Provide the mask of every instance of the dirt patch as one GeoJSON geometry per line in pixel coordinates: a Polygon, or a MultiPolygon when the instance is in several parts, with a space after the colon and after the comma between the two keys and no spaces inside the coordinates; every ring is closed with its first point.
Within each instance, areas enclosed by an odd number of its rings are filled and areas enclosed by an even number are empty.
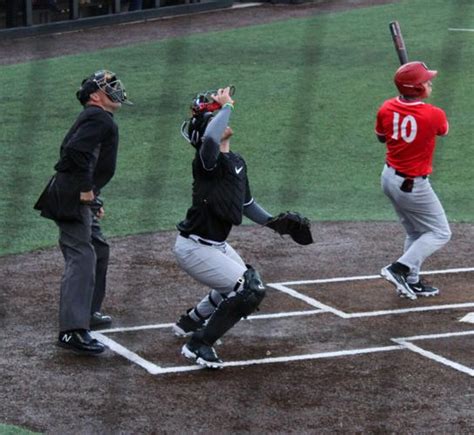
{"type": "MultiPolygon", "coordinates": [[[[63,263],[59,250],[55,248],[0,258],[2,277],[2,390],[5,398],[1,416],[2,421],[52,433],[136,433],[219,432],[351,433],[362,431],[411,433],[427,431],[466,433],[473,431],[472,388],[467,375],[406,350],[399,349],[375,353],[226,368],[220,372],[196,371],[154,376],[110,350],[98,358],[79,357],[56,347],[58,289],[63,263]]],[[[329,313],[243,321],[226,335],[217,352],[227,361],[235,361],[337,352],[394,345],[391,338],[472,330],[472,325],[458,322],[469,308],[347,319],[329,313]]],[[[398,223],[365,223],[325,222],[312,225],[316,243],[303,248],[266,229],[253,226],[234,229],[229,240],[245,259],[257,268],[267,282],[373,275],[398,255],[402,249],[403,233],[398,223]]],[[[171,323],[207,291],[178,269],[172,254],[175,231],[112,239],[112,251],[108,297],[103,308],[115,318],[114,328],[171,323]]],[[[336,309],[351,313],[473,302],[470,273],[434,275],[430,280],[441,287],[441,296],[412,302],[398,298],[390,285],[382,280],[336,284],[329,283],[292,286],[299,292],[336,309]]],[[[106,335],[146,360],[162,367],[186,366],[190,364],[179,355],[183,340],[175,338],[168,327],[156,329],[115,333],[106,335]]],[[[452,242],[426,262],[425,270],[470,267],[474,226],[454,224],[452,242]]],[[[472,335],[425,342],[427,350],[473,368],[472,335]]],[[[315,309],[306,303],[271,288],[259,315],[315,309]]]]}

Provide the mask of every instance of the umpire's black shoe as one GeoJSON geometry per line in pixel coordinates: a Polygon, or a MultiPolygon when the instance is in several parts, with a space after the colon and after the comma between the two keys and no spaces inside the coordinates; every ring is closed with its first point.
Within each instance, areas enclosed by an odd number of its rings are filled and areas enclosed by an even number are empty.
{"type": "Polygon", "coordinates": [[[91,315],[90,322],[90,326],[91,328],[96,327],[101,327],[110,325],[112,322],[112,317],[108,315],[105,315],[99,312],[95,312],[91,315]]]}
{"type": "Polygon", "coordinates": [[[88,354],[93,355],[102,353],[105,349],[104,345],[91,337],[88,330],[79,329],[77,330],[67,331],[59,333],[58,344],[61,347],[72,350],[78,353],[84,354],[88,354]]]}
{"type": "Polygon", "coordinates": [[[413,291],[417,296],[426,297],[434,296],[438,294],[439,294],[439,289],[435,287],[428,285],[421,280],[417,282],[419,283],[412,284],[408,284],[413,291]]]}
{"type": "Polygon", "coordinates": [[[190,341],[183,346],[181,352],[183,356],[194,361],[198,364],[204,367],[214,369],[219,369],[223,368],[223,362],[218,356],[214,348],[192,338],[190,341]]]}
{"type": "Polygon", "coordinates": [[[187,314],[181,316],[177,323],[172,326],[172,329],[175,335],[181,337],[186,337],[192,335],[192,333],[202,328],[204,324],[204,320],[196,321],[189,316],[189,312],[192,310],[188,310],[187,314]]]}
{"type": "Polygon", "coordinates": [[[380,275],[395,286],[398,294],[401,297],[407,298],[412,300],[416,300],[417,296],[406,281],[406,274],[401,272],[394,267],[395,263],[385,267],[381,269],[380,275]]]}

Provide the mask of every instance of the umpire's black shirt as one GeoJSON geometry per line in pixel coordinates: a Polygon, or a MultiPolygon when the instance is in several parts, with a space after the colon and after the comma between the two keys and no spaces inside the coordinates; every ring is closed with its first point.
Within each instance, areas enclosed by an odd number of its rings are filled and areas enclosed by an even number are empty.
{"type": "Polygon", "coordinates": [[[108,183],[115,173],[118,147],[118,127],[113,118],[112,114],[97,106],[90,105],[85,107],[63,140],[60,150],[60,158],[54,168],[60,174],[64,174],[70,181],[74,180],[74,185],[82,192],[93,190],[97,193],[108,183]]]}

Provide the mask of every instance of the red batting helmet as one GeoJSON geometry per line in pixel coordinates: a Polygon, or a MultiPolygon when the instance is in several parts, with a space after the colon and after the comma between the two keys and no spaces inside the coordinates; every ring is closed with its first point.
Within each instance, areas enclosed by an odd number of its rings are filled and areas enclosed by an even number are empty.
{"type": "Polygon", "coordinates": [[[428,69],[425,63],[418,61],[413,61],[403,65],[395,72],[394,81],[401,95],[412,97],[423,97],[425,90],[422,84],[430,80],[437,75],[437,71],[428,69]]]}

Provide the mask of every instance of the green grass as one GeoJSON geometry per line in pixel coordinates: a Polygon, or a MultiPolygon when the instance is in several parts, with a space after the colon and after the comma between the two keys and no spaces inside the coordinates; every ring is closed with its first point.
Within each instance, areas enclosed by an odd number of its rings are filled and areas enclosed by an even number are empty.
{"type": "Polygon", "coordinates": [[[32,432],[28,430],[20,428],[16,426],[8,425],[4,424],[0,424],[0,435],[33,435],[38,433],[36,432],[32,432]]]}
{"type": "Polygon", "coordinates": [[[384,158],[384,147],[375,140],[373,129],[376,110],[383,100],[396,94],[391,79],[398,62],[388,30],[388,22],[396,18],[401,23],[411,59],[423,59],[431,67],[440,70],[430,102],[445,108],[450,119],[450,137],[439,140],[432,180],[451,221],[472,222],[474,215],[472,162],[473,158],[472,92],[474,47],[472,33],[448,32],[449,27],[471,27],[474,20],[474,4],[466,0],[408,0],[388,5],[329,14],[221,32],[216,32],[77,55],[1,67],[2,129],[0,135],[2,154],[0,173],[3,181],[0,196],[0,254],[20,252],[55,244],[57,236],[56,225],[39,217],[32,209],[33,203],[52,171],[61,141],[80,109],[73,95],[82,78],[98,68],[106,67],[118,73],[124,81],[135,106],[123,108],[117,116],[121,137],[118,169],[115,177],[104,191],[107,213],[103,226],[109,236],[170,229],[183,217],[190,202],[192,148],[180,137],[179,128],[193,92],[231,83],[236,85],[236,109],[232,119],[235,134],[233,149],[243,154],[247,161],[254,197],[271,213],[295,208],[315,220],[394,220],[395,214],[379,188],[379,176],[384,158]]]}

